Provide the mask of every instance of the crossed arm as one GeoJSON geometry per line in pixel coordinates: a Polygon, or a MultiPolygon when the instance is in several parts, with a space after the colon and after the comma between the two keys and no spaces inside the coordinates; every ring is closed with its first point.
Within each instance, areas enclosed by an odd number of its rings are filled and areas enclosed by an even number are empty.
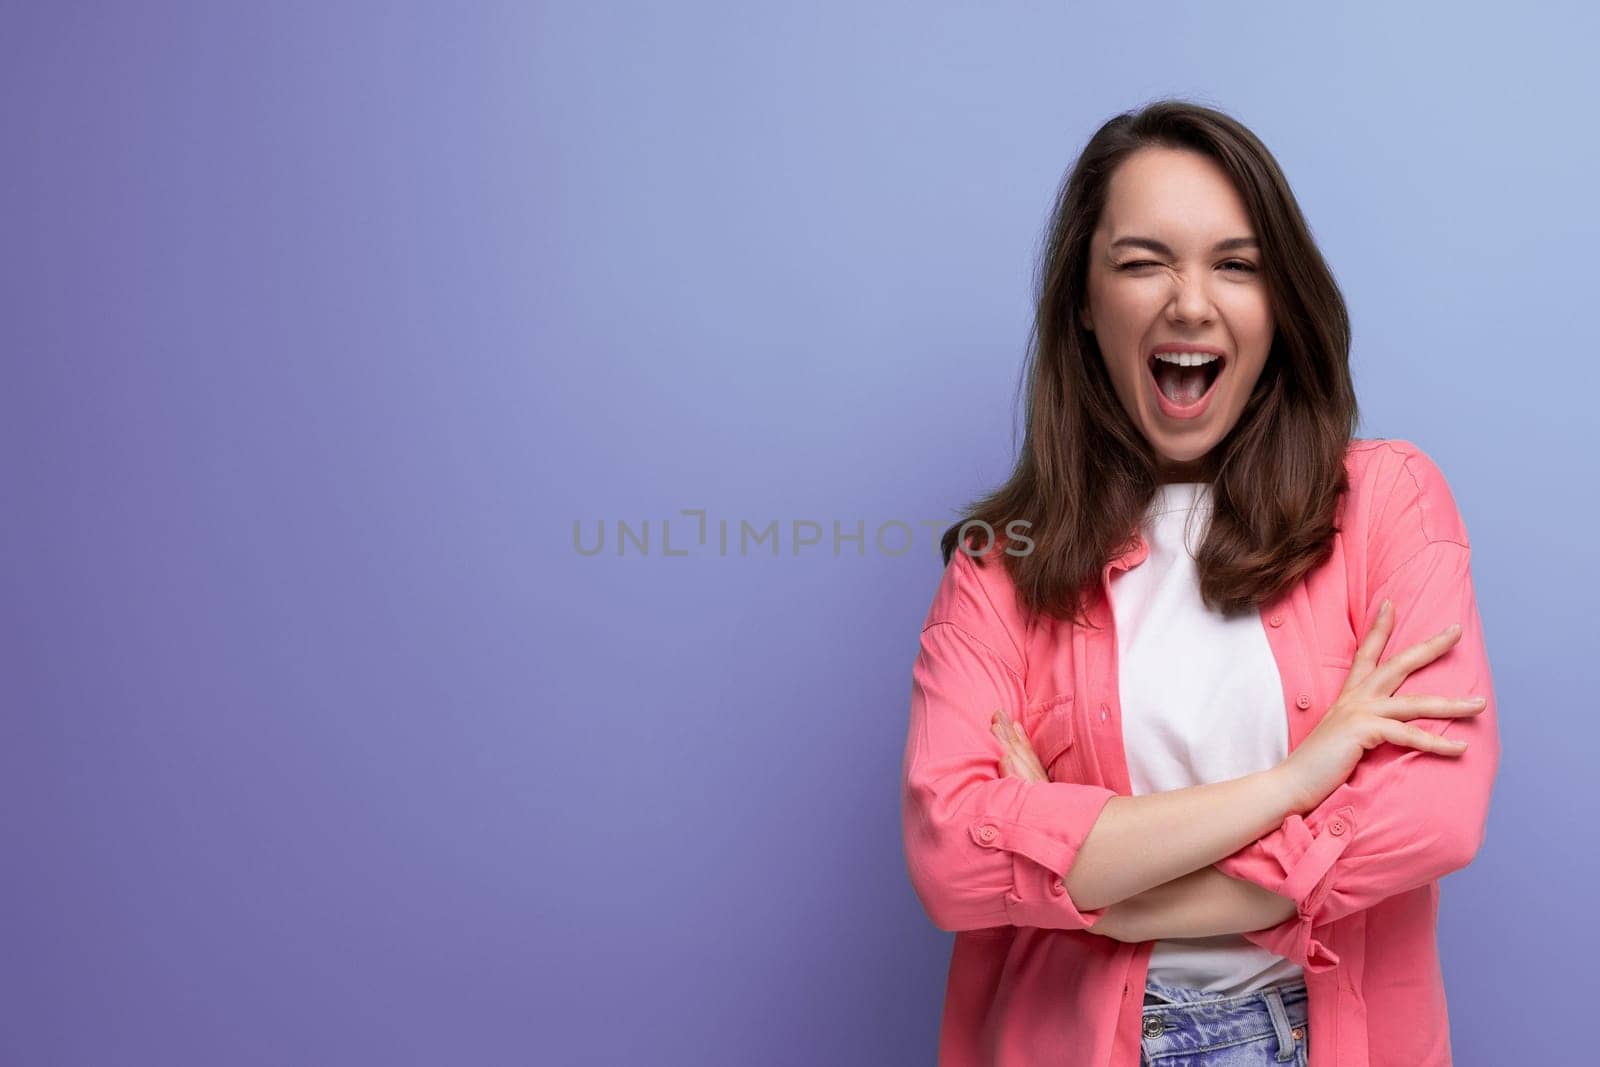
{"type": "Polygon", "coordinates": [[[1315,934],[1320,928],[1471,863],[1483,839],[1489,798],[1499,759],[1496,702],[1470,571],[1470,548],[1448,489],[1423,457],[1393,476],[1397,487],[1379,524],[1389,533],[1371,545],[1361,588],[1352,592],[1356,632],[1370,632],[1381,601],[1392,598],[1399,616],[1388,645],[1406,648],[1459,621],[1463,632],[1448,654],[1409,674],[1394,694],[1483,695],[1489,703],[1472,719],[1417,719],[1413,725],[1471,743],[1450,759],[1392,744],[1369,750],[1347,780],[1311,811],[1287,815],[1280,825],[1213,863],[1102,907],[1082,907],[1102,898],[1068,889],[1080,852],[1117,794],[1101,784],[1023,780],[995,770],[1003,748],[986,728],[991,709],[1025,709],[1028,700],[1004,572],[982,573],[961,553],[949,564],[924,627],[913,679],[907,747],[902,768],[902,830],[911,883],[935,925],[950,932],[1010,925],[1105,934],[1129,941],[1235,932],[1313,971],[1338,966],[1339,958],[1315,934]],[[1103,925],[1114,915],[1122,917],[1131,935],[1103,925]]]}
{"type": "Polygon", "coordinates": [[[1246,881],[1232,877],[1209,865],[1109,906],[1106,916],[1090,930],[1123,941],[1143,941],[1240,933],[1272,927],[1296,915],[1296,901],[1246,881]]]}
{"type": "MultiPolygon", "coordinates": [[[[1090,932],[1125,942],[1212,936],[1273,928],[1297,914],[1296,900],[1227,874],[1214,865],[1208,865],[1107,906],[1104,916],[1090,928],[1090,932]]],[[[1010,749],[1002,764],[1005,776],[1031,781],[1050,780],[1023,731],[1013,729],[1003,716],[996,721],[994,731],[1010,749]]]]}

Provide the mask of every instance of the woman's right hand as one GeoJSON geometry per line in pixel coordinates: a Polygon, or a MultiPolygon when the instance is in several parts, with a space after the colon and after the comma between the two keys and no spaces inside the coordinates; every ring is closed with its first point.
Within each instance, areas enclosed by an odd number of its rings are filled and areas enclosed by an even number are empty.
{"type": "Polygon", "coordinates": [[[1441,736],[1402,721],[1417,717],[1458,718],[1478,714],[1487,706],[1481,697],[1410,694],[1396,697],[1393,693],[1411,673],[1440,657],[1460,639],[1459,624],[1379,663],[1379,657],[1392,631],[1393,605],[1386,601],[1357,652],[1339,697],[1310,734],[1276,768],[1288,784],[1294,814],[1308,813],[1348,779],[1364,752],[1386,742],[1444,755],[1460,755],[1467,743],[1441,736]]]}

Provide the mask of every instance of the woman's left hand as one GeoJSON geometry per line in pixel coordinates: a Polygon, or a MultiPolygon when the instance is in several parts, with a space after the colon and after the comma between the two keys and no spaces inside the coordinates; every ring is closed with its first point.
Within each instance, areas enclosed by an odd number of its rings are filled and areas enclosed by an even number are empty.
{"type": "MultiPolygon", "coordinates": [[[[1034,751],[1026,734],[1003,710],[996,710],[992,717],[992,730],[1001,742],[1003,753],[1001,763],[1003,777],[1014,777],[1033,782],[1050,782],[1048,774],[1034,751]]],[[[1133,899],[1107,907],[1104,915],[1084,931],[1124,942],[1135,942],[1143,939],[1135,923],[1138,911],[1133,899]]]]}
{"type": "Polygon", "coordinates": [[[1016,777],[1035,782],[1050,782],[1045,769],[1032,748],[1026,733],[1012,721],[1002,708],[995,711],[992,717],[992,730],[1001,742],[1003,753],[1001,764],[1003,776],[1016,777]]]}

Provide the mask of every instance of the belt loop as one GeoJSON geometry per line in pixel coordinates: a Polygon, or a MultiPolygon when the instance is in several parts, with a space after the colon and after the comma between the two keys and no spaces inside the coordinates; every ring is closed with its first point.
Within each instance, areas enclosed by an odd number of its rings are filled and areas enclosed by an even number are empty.
{"type": "Polygon", "coordinates": [[[1268,986],[1261,991],[1274,1027],[1278,1043],[1278,1049],[1275,1058],[1278,1062],[1289,1062],[1295,1058],[1295,1042],[1280,991],[1277,986],[1268,986]]]}

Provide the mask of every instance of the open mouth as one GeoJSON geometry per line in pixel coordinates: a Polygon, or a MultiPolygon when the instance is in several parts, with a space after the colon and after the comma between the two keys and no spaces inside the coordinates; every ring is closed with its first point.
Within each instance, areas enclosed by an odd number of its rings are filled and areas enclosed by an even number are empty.
{"type": "Polygon", "coordinates": [[[1198,366],[1184,366],[1160,359],[1153,355],[1147,359],[1149,371],[1162,395],[1179,407],[1188,407],[1196,403],[1206,395],[1219,377],[1225,365],[1226,357],[1218,357],[1198,366]]]}

